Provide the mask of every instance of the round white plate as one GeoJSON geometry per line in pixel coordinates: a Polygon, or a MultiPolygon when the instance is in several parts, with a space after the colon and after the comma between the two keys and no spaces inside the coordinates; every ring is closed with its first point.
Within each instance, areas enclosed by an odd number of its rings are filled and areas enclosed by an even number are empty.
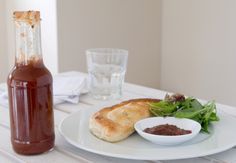
{"type": "Polygon", "coordinates": [[[88,126],[88,121],[90,116],[96,111],[101,109],[101,107],[93,107],[89,109],[84,109],[72,114],[63,120],[59,126],[59,130],[63,137],[71,144],[81,149],[91,152],[107,156],[122,158],[141,160],[165,160],[180,159],[197,157],[204,156],[221,152],[231,148],[236,145],[236,139],[235,137],[236,133],[235,126],[236,122],[236,118],[233,117],[221,111],[217,111],[220,118],[220,122],[216,122],[210,127],[211,133],[209,134],[200,133],[193,139],[180,145],[172,146],[163,146],[154,144],[144,139],[136,133],[124,140],[116,143],[112,143],[106,142],[97,138],[90,133],[88,126]]]}

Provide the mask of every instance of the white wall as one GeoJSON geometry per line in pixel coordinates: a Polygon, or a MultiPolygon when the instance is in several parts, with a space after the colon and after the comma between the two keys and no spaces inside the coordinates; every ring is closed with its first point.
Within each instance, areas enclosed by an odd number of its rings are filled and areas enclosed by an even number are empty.
{"type": "Polygon", "coordinates": [[[13,12],[17,10],[18,11],[23,10],[27,11],[28,10],[39,10],[41,13],[41,20],[42,18],[41,25],[42,46],[44,62],[49,70],[54,74],[58,72],[58,56],[57,49],[58,51],[57,44],[57,23],[56,0],[49,0],[45,1],[37,0],[32,1],[26,0],[7,0],[6,3],[6,17],[7,37],[8,40],[7,45],[7,52],[9,59],[9,68],[11,69],[14,63],[15,49],[15,44],[14,46],[15,40],[14,28],[13,19],[13,12]]]}
{"type": "Polygon", "coordinates": [[[236,24],[236,0],[180,0],[176,1],[170,0],[162,0],[162,61],[161,88],[175,92],[181,92],[185,94],[207,99],[214,99],[218,102],[236,106],[236,24]]]}
{"type": "Polygon", "coordinates": [[[86,72],[86,60],[84,52],[88,48],[110,47],[115,48],[123,48],[129,50],[129,54],[128,69],[126,77],[126,81],[127,81],[157,88],[160,83],[160,34],[161,4],[161,0],[97,0],[60,0],[56,3],[58,4],[58,30],[59,52],[59,71],[77,70],[86,72]]]}
{"type": "Polygon", "coordinates": [[[1,82],[5,82],[7,78],[8,73],[9,72],[5,70],[8,69],[8,59],[6,49],[6,41],[7,43],[6,34],[6,26],[4,25],[5,23],[5,0],[0,0],[0,10],[2,13],[0,15],[0,73],[1,71],[0,76],[0,80],[1,82]]]}

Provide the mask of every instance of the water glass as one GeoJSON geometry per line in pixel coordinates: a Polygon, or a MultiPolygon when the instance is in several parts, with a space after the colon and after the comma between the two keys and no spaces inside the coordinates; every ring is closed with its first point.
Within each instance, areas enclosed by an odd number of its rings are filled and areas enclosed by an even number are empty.
{"type": "Polygon", "coordinates": [[[104,100],[111,99],[117,99],[121,97],[122,95],[122,88],[124,81],[126,71],[126,67],[128,58],[128,51],[126,50],[120,49],[102,48],[98,48],[100,49],[90,49],[86,51],[87,63],[89,78],[89,82],[90,92],[92,96],[96,99],[100,99],[104,100]]]}

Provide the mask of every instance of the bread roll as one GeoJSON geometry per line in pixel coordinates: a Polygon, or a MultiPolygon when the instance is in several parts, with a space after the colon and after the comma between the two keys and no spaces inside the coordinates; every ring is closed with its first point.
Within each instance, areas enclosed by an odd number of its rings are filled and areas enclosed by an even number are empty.
{"type": "Polygon", "coordinates": [[[110,142],[115,142],[120,141],[126,138],[134,132],[134,124],[138,121],[140,120],[151,116],[149,110],[150,106],[148,104],[152,102],[157,102],[161,100],[155,99],[132,99],[134,100],[125,101],[119,104],[109,107],[104,108],[97,112],[93,115],[90,117],[89,124],[89,128],[92,134],[101,139],[110,142]]]}

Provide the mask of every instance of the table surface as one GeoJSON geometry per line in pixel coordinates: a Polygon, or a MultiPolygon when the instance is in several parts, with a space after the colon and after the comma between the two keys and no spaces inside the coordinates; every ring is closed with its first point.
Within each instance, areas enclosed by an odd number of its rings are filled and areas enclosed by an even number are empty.
{"type": "MultiPolygon", "coordinates": [[[[236,162],[236,147],[233,148],[221,153],[204,157],[195,158],[178,160],[160,161],[156,160],[150,161],[142,161],[123,159],[108,157],[95,154],[76,148],[71,145],[65,141],[63,137],[58,133],[58,124],[66,117],[70,114],[77,111],[81,109],[90,109],[91,106],[104,103],[103,101],[95,100],[91,98],[89,94],[84,94],[86,95],[81,95],[79,105],[65,103],[54,106],[54,111],[56,135],[55,148],[51,151],[40,155],[28,156],[24,156],[16,154],[13,150],[11,146],[10,138],[9,109],[1,105],[0,106],[0,116],[1,114],[0,123],[0,162],[9,163],[7,162],[20,163],[43,163],[41,162],[48,163],[54,162],[59,163],[72,163],[76,162],[85,163],[97,162],[106,163],[113,163],[111,162],[120,163],[133,163],[131,162],[140,163],[151,163],[149,162],[158,163],[187,163],[191,162],[196,163],[209,163],[236,162]]],[[[146,97],[151,98],[158,98],[162,99],[167,92],[159,90],[141,86],[127,83],[125,83],[123,96],[121,100],[125,100],[129,99],[146,97]]],[[[236,117],[236,108],[227,105],[217,104],[217,107],[221,108],[226,112],[236,117]]]]}

